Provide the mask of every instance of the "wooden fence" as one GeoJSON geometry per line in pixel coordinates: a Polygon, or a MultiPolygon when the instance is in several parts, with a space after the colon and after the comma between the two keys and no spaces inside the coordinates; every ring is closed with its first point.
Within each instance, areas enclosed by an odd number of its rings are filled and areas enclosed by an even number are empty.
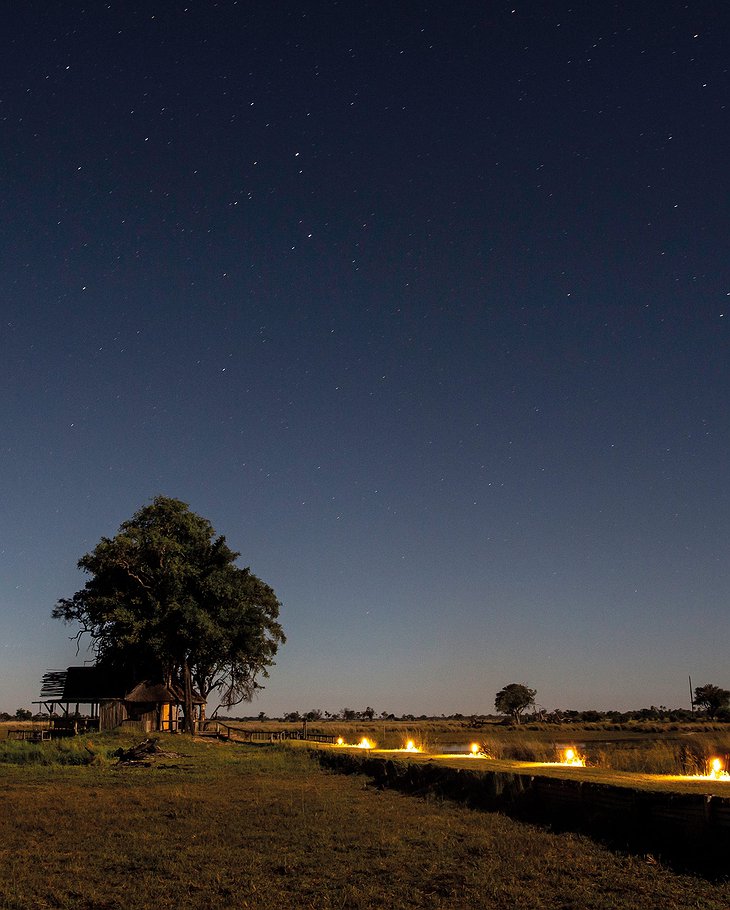
{"type": "Polygon", "coordinates": [[[18,728],[16,729],[8,729],[7,734],[7,739],[39,742],[51,739],[52,730],[46,728],[18,728]]]}

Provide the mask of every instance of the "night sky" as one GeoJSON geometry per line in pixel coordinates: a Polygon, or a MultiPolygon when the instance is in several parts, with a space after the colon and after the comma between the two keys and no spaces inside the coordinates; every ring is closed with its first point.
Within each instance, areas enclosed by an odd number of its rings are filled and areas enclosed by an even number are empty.
{"type": "Polygon", "coordinates": [[[208,520],[279,595],[287,640],[263,694],[237,714],[351,707],[420,714],[490,712],[496,690],[513,681],[531,685],[545,709],[689,706],[688,679],[728,686],[730,294],[730,10],[725,2],[314,2],[46,2],[27,0],[3,8],[0,65],[0,428],[0,710],[31,705],[44,670],[80,662],[68,628],[49,617],[55,601],[84,586],[76,561],[157,494],[180,498],[208,520]]]}

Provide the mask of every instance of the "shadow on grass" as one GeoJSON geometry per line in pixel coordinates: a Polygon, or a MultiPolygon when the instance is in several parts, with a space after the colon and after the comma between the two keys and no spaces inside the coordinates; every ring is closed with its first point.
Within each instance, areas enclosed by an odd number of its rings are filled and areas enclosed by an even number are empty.
{"type": "Polygon", "coordinates": [[[557,832],[571,831],[586,834],[611,849],[654,859],[678,871],[689,872],[717,881],[728,879],[728,856],[730,852],[730,798],[700,794],[664,793],[583,781],[544,777],[529,772],[525,773],[452,768],[432,762],[414,762],[320,750],[315,756],[323,767],[342,773],[365,774],[378,788],[389,788],[420,797],[450,799],[483,811],[497,811],[519,820],[536,824],[557,832]]]}

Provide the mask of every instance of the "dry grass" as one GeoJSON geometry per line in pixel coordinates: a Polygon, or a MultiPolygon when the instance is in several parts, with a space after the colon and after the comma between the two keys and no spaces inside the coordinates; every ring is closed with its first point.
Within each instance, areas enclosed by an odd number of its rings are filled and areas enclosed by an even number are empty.
{"type": "Polygon", "coordinates": [[[634,910],[638,905],[644,910],[728,910],[730,887],[676,874],[636,858],[617,856],[579,836],[554,834],[494,815],[371,789],[362,777],[328,774],[312,763],[304,750],[193,743],[178,736],[173,747],[186,755],[183,768],[122,769],[109,765],[74,767],[0,766],[0,908],[16,910],[58,908],[69,910],[168,910],[172,908],[341,908],[463,908],[485,906],[518,910],[634,910]]]}
{"type": "Polygon", "coordinates": [[[588,758],[594,764],[615,770],[662,774],[702,774],[707,772],[710,758],[714,756],[721,757],[726,768],[730,765],[730,732],[726,731],[687,734],[680,738],[660,738],[653,741],[634,743],[615,743],[587,749],[588,758]]]}
{"type": "MultiPolygon", "coordinates": [[[[644,774],[703,774],[712,755],[726,757],[725,767],[730,767],[730,730],[726,724],[713,725],[704,723],[679,724],[635,723],[620,725],[527,725],[511,727],[491,722],[472,729],[467,722],[437,720],[420,722],[390,721],[335,721],[308,724],[310,733],[334,733],[353,743],[365,736],[382,749],[402,748],[410,738],[426,752],[440,752],[442,746],[463,743],[463,750],[468,751],[470,743],[477,742],[492,758],[516,761],[549,762],[558,760],[560,746],[578,744],[589,765],[612,771],[626,771],[644,774]]],[[[247,730],[268,729],[301,730],[301,723],[253,722],[234,723],[234,727],[247,730]]]]}

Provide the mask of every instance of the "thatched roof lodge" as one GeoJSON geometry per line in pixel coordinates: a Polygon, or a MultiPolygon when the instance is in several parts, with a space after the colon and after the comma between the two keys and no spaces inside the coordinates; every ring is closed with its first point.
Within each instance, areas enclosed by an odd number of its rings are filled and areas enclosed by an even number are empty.
{"type": "MultiPolygon", "coordinates": [[[[97,729],[101,732],[119,728],[131,727],[140,732],[173,732],[182,728],[182,709],[185,701],[182,687],[173,682],[167,683],[149,680],[133,681],[126,680],[118,673],[96,666],[82,667],[46,671],[42,680],[40,705],[49,713],[53,727],[78,732],[84,729],[97,729]],[[86,709],[83,714],[80,710],[82,706],[86,709]]],[[[199,694],[194,692],[193,701],[197,715],[205,701],[199,694]]]]}

